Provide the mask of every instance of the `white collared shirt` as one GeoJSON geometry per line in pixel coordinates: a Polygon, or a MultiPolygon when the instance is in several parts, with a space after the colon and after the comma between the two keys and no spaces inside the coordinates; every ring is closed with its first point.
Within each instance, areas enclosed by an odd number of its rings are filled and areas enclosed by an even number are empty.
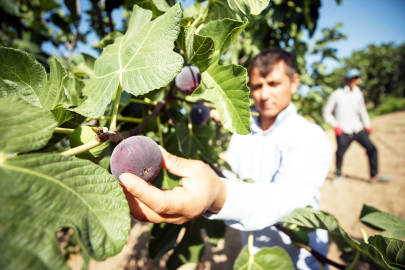
{"type": "MultiPolygon", "coordinates": [[[[319,269],[316,261],[306,250],[293,247],[288,236],[271,226],[296,209],[311,206],[319,210],[320,188],[323,184],[330,167],[332,157],[330,143],[324,131],[318,126],[309,122],[297,113],[295,106],[291,102],[290,105],[278,115],[274,124],[269,130],[263,131],[260,126],[258,117],[252,117],[251,121],[252,133],[248,135],[233,134],[227,153],[228,162],[241,179],[251,178],[257,182],[251,183],[223,179],[227,187],[227,196],[224,206],[218,214],[210,216],[210,219],[225,220],[228,226],[242,231],[242,241],[246,245],[249,231],[254,231],[254,249],[256,253],[262,246],[281,246],[288,251],[297,269],[319,269]]],[[[328,238],[326,231],[318,230],[310,235],[310,246],[316,250],[326,255],[328,238]]]]}
{"type": "Polygon", "coordinates": [[[371,123],[365,106],[364,98],[362,93],[358,87],[354,87],[352,92],[349,87],[346,86],[342,89],[338,89],[331,94],[324,108],[323,113],[324,120],[329,124],[335,127],[340,127],[344,133],[349,134],[357,133],[366,128],[370,127],[371,123]]]}

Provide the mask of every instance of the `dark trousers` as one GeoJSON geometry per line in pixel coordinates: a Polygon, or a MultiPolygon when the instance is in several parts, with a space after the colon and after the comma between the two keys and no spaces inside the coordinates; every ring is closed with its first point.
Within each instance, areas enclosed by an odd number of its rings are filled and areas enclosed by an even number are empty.
{"type": "Polygon", "coordinates": [[[336,174],[339,175],[341,174],[341,170],[342,162],[344,154],[350,145],[353,140],[355,140],[366,149],[369,160],[370,169],[370,173],[371,177],[378,175],[378,155],[377,150],[369,138],[368,134],[364,129],[358,133],[354,134],[342,134],[341,136],[337,136],[337,143],[338,147],[336,153],[336,174]]]}

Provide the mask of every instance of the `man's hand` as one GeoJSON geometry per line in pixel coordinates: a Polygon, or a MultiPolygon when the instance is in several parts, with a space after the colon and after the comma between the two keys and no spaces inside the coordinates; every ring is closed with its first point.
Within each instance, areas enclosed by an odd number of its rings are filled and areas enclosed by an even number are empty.
{"type": "Polygon", "coordinates": [[[334,129],[336,136],[341,136],[343,133],[343,131],[340,127],[336,126],[338,127],[334,127],[334,129]]]}
{"type": "Polygon", "coordinates": [[[136,219],[142,221],[148,221],[154,223],[167,223],[182,224],[201,215],[207,211],[214,213],[218,213],[222,208],[225,202],[226,196],[226,186],[209,166],[200,161],[183,159],[170,154],[160,146],[163,159],[163,167],[173,174],[182,177],[182,182],[183,186],[174,188],[171,190],[161,190],[146,182],[142,179],[132,174],[125,173],[120,176],[123,187],[130,209],[130,214],[136,219]]]}
{"type": "Polygon", "coordinates": [[[369,135],[372,131],[372,127],[367,127],[366,130],[366,131],[369,135]]]}

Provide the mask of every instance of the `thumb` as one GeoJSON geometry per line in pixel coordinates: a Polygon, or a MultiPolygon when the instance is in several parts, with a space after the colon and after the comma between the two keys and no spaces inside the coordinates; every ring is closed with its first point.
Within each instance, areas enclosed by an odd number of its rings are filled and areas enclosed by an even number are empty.
{"type": "Polygon", "coordinates": [[[185,159],[171,154],[164,149],[163,147],[159,146],[161,151],[163,160],[162,164],[165,169],[171,173],[178,176],[183,177],[189,177],[194,175],[195,173],[195,169],[193,174],[193,166],[200,162],[198,161],[185,159]]]}

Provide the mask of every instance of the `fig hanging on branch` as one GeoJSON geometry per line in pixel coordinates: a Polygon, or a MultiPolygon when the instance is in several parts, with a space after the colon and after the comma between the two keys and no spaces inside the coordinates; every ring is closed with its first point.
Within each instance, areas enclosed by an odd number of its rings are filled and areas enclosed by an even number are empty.
{"type": "Polygon", "coordinates": [[[197,125],[201,125],[207,122],[210,118],[210,109],[204,105],[202,104],[197,104],[193,106],[190,113],[190,117],[192,124],[197,125]]]}
{"type": "Polygon", "coordinates": [[[146,181],[149,182],[159,173],[162,165],[162,154],[156,142],[149,138],[144,136],[134,136],[126,139],[116,146],[111,157],[110,164],[111,172],[119,182],[119,176],[124,173],[129,173],[134,174],[146,181]]]}
{"type": "Polygon", "coordinates": [[[194,66],[185,66],[180,73],[176,76],[175,81],[175,83],[177,87],[183,94],[187,95],[191,95],[194,91],[199,85],[201,81],[201,75],[198,68],[194,66]]]}
{"type": "MultiPolygon", "coordinates": [[[[76,128],[70,136],[69,141],[70,139],[70,147],[73,148],[77,147],[90,142],[94,140],[97,133],[91,126],[81,126],[76,128]]],[[[95,163],[99,162],[102,159],[108,154],[110,147],[110,143],[111,142],[107,141],[96,147],[85,152],[75,155],[75,157],[89,160],[95,163]]]]}

